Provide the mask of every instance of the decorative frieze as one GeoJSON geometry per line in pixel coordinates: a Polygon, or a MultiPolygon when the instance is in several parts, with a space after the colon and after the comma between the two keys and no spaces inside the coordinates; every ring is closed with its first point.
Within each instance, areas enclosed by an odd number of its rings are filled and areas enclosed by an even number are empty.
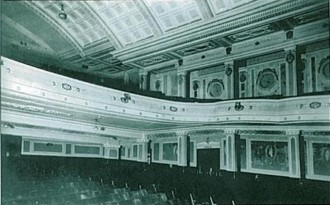
{"type": "Polygon", "coordinates": [[[40,107],[29,105],[23,105],[15,103],[7,102],[1,102],[1,104],[2,106],[11,108],[16,109],[23,111],[36,112],[46,114],[62,116],[68,117],[72,117],[74,115],[72,114],[55,110],[47,109],[40,107]]]}
{"type": "Polygon", "coordinates": [[[188,135],[213,135],[223,134],[224,132],[224,130],[216,129],[211,129],[207,130],[198,130],[190,131],[189,130],[188,135]]]}
{"type": "Polygon", "coordinates": [[[262,63],[267,62],[278,59],[284,59],[285,57],[285,52],[281,51],[278,52],[277,52],[270,54],[263,55],[256,57],[247,59],[246,64],[248,65],[246,66],[262,63]]]}
{"type": "Polygon", "coordinates": [[[202,130],[184,131],[175,132],[161,133],[152,134],[148,135],[149,140],[150,139],[155,138],[165,138],[176,137],[184,135],[190,136],[205,135],[219,135],[224,133],[224,130],[216,129],[209,129],[207,130],[202,130]]]}
{"type": "Polygon", "coordinates": [[[265,135],[263,134],[268,135],[286,135],[286,131],[270,130],[237,130],[237,133],[243,135],[265,135]]]}
{"type": "Polygon", "coordinates": [[[302,133],[302,135],[306,135],[317,136],[330,136],[330,131],[307,131],[303,130],[302,133]]]}
{"type": "Polygon", "coordinates": [[[131,138],[122,136],[119,137],[119,136],[104,134],[97,134],[93,133],[93,134],[87,132],[72,130],[63,129],[59,128],[54,128],[46,127],[35,125],[24,124],[18,123],[12,123],[2,122],[1,125],[5,128],[17,129],[22,128],[30,129],[42,131],[45,133],[52,131],[70,134],[76,134],[82,136],[87,136],[102,137],[109,138],[115,140],[116,140],[120,138],[120,140],[130,140],[128,141],[136,140],[135,138],[131,138]]]}
{"type": "Polygon", "coordinates": [[[147,135],[148,139],[159,138],[164,138],[177,137],[177,133],[175,132],[171,132],[167,133],[163,133],[151,134],[147,135]]]}

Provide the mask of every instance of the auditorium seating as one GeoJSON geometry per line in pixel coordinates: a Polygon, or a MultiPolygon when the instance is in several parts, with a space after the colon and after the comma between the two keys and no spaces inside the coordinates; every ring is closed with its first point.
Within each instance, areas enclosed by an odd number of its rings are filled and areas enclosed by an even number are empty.
{"type": "Polygon", "coordinates": [[[102,184],[86,179],[63,177],[57,177],[54,179],[50,178],[43,181],[33,180],[20,182],[15,185],[7,184],[2,194],[2,204],[7,205],[76,205],[135,205],[162,205],[169,204],[167,197],[164,193],[149,193],[146,189],[132,190],[128,188],[120,188],[107,184],[102,184]]]}

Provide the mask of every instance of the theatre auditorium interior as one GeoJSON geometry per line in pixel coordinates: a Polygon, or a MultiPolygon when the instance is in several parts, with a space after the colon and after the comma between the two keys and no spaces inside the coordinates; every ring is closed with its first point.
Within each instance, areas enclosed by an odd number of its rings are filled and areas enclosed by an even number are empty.
{"type": "Polygon", "coordinates": [[[41,0],[19,1],[2,0],[1,8],[1,205],[180,205],[265,204],[330,204],[330,99],[329,0],[133,0],[49,1],[41,0]]]}

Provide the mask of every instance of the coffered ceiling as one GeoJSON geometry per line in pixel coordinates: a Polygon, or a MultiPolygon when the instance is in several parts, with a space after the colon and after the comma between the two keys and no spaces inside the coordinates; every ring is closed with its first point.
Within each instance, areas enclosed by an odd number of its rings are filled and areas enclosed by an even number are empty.
{"type": "Polygon", "coordinates": [[[315,1],[297,0],[293,1],[259,0],[109,0],[87,1],[35,1],[2,1],[2,47],[3,55],[45,69],[62,69],[89,74],[102,77],[117,78],[123,78],[128,71],[135,74],[141,69],[172,60],[178,60],[193,54],[221,47],[227,47],[238,42],[282,30],[290,30],[295,26],[329,16],[327,12],[321,9],[328,1],[315,1]],[[65,18],[60,18],[60,13],[65,13],[65,18]]]}

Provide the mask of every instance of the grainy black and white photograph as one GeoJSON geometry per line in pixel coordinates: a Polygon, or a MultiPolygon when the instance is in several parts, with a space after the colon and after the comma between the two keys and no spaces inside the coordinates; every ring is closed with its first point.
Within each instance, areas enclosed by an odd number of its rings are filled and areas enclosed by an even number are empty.
{"type": "Polygon", "coordinates": [[[1,28],[1,201],[1,205],[193,205],[330,204],[330,85],[329,0],[52,0],[1,0],[1,28]]]}

